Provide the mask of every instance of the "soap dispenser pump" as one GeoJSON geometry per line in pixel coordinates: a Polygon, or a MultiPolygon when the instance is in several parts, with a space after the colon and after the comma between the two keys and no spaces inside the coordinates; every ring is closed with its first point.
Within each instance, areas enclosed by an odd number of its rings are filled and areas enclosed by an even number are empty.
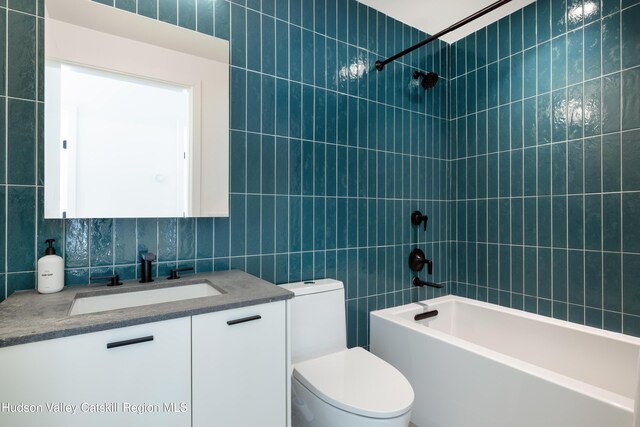
{"type": "Polygon", "coordinates": [[[53,245],[54,239],[48,239],[46,242],[48,246],[45,250],[45,255],[38,260],[37,267],[37,291],[44,294],[49,293],[54,293],[62,290],[64,283],[64,265],[62,257],[58,256],[53,245]]]}

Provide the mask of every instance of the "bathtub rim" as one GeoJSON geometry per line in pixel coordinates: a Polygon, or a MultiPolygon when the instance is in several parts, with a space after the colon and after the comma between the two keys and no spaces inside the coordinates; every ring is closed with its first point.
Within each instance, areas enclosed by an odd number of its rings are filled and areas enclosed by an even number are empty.
{"type": "MultiPolygon", "coordinates": [[[[495,311],[500,311],[523,318],[538,321],[559,327],[567,328],[592,335],[597,335],[622,341],[640,347],[640,338],[556,319],[494,304],[454,295],[447,295],[435,298],[370,312],[370,317],[376,317],[429,336],[437,340],[487,358],[501,364],[505,364],[520,370],[527,374],[550,382],[558,386],[569,388],[588,397],[600,400],[634,415],[635,400],[590,384],[499,352],[438,330],[429,328],[415,321],[400,317],[400,313],[413,312],[417,313],[436,308],[431,306],[435,304],[450,302],[473,305],[495,311]]],[[[636,372],[636,376],[640,376],[640,372],[636,372]]]]}

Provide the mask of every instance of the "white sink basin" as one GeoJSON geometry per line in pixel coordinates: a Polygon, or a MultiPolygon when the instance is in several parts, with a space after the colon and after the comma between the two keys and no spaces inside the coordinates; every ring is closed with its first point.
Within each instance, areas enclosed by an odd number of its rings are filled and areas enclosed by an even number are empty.
{"type": "Polygon", "coordinates": [[[69,314],[70,316],[127,308],[192,299],[220,295],[219,291],[206,282],[186,285],[179,285],[172,287],[140,291],[127,292],[87,297],[76,297],[73,303],[69,314]]]}

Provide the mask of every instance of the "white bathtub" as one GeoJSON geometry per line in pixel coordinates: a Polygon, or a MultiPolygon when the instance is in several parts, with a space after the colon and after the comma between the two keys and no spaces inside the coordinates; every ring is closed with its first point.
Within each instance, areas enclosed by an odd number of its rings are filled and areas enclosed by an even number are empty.
{"type": "Polygon", "coordinates": [[[396,367],[408,378],[415,392],[412,422],[419,427],[499,427],[640,427],[640,420],[634,419],[639,382],[640,339],[455,296],[447,296],[371,313],[371,351],[396,367]],[[414,315],[438,309],[438,316],[415,322],[414,315]]]}

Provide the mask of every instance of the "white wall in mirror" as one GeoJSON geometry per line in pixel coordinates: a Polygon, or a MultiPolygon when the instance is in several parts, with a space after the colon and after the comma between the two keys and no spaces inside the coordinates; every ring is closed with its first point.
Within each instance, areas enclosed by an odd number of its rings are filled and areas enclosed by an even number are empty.
{"type": "Polygon", "coordinates": [[[229,98],[228,42],[86,0],[46,0],[45,51],[45,218],[228,216],[228,112],[229,98]]]}
{"type": "Polygon", "coordinates": [[[48,84],[60,86],[60,136],[66,148],[59,145],[60,179],[60,202],[69,217],[92,218],[97,213],[104,217],[138,216],[181,217],[188,207],[189,194],[188,160],[191,156],[189,119],[190,113],[190,92],[187,88],[60,63],[47,63],[48,84]],[[117,194],[112,195],[113,189],[117,189],[117,194]]]}

